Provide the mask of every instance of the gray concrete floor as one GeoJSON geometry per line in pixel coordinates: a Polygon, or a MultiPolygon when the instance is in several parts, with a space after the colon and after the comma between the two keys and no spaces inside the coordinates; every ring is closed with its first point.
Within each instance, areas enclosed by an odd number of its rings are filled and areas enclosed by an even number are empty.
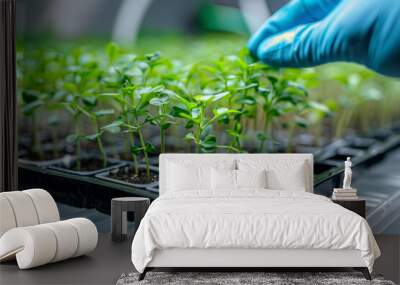
{"type": "MultiPolygon", "coordinates": [[[[133,272],[134,268],[130,259],[130,247],[132,238],[120,243],[112,242],[108,234],[100,234],[98,246],[95,251],[88,255],[28,270],[19,270],[17,266],[16,262],[9,262],[0,265],[0,285],[19,285],[23,284],[30,285],[59,284],[77,284],[81,285],[86,284],[115,284],[122,273],[133,272]]],[[[376,261],[374,271],[376,273],[383,274],[385,278],[393,281],[398,284],[400,281],[400,236],[388,235],[376,236],[376,239],[382,252],[382,256],[376,261]]],[[[342,268],[337,271],[343,271],[342,268]]]]}
{"type": "Polygon", "coordinates": [[[95,251],[86,256],[84,256],[27,270],[19,270],[16,262],[9,262],[0,264],[0,285],[29,284],[35,285],[44,284],[115,284],[122,273],[131,272],[134,270],[130,257],[130,249],[132,238],[120,243],[112,242],[110,238],[109,234],[100,234],[98,245],[95,251]]]}

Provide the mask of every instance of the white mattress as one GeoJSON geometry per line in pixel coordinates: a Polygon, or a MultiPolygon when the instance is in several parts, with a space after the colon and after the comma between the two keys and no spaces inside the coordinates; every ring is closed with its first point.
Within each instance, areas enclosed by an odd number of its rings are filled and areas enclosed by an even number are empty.
{"type": "Polygon", "coordinates": [[[204,195],[200,196],[196,191],[186,191],[182,193],[166,193],[153,202],[141,223],[132,243],[132,260],[135,267],[141,273],[152,260],[156,250],[176,248],[181,249],[307,249],[358,250],[367,267],[371,272],[374,261],[380,254],[379,250],[367,222],[360,216],[333,203],[327,198],[319,195],[303,192],[250,189],[228,193],[224,192],[218,197],[204,195]]]}

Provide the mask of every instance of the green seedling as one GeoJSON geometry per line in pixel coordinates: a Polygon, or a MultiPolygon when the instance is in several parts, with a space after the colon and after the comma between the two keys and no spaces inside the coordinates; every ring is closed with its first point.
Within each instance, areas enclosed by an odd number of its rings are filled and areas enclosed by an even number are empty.
{"type": "Polygon", "coordinates": [[[386,125],[399,118],[400,98],[397,94],[398,82],[381,77],[359,67],[350,67],[342,65],[328,65],[314,69],[298,70],[275,69],[251,59],[247,50],[237,51],[238,42],[233,40],[231,45],[211,37],[201,40],[195,39],[189,44],[194,48],[192,53],[182,52],[184,40],[169,40],[171,47],[161,46],[170,56],[159,53],[146,53],[154,47],[154,40],[140,46],[147,52],[138,52],[129,48],[123,49],[113,43],[107,45],[106,49],[96,44],[87,49],[72,49],[66,45],[51,51],[42,49],[26,54],[24,60],[17,58],[20,109],[32,122],[32,148],[38,156],[43,156],[40,143],[41,122],[45,116],[50,119],[53,141],[57,144],[56,130],[65,123],[61,120],[59,105],[68,106],[75,129],[69,139],[75,143],[79,168],[80,164],[80,141],[90,139],[96,140],[104,163],[108,159],[104,154],[104,132],[113,132],[116,139],[122,138],[126,142],[138,175],[138,155],[143,156],[149,177],[149,153],[155,150],[145,135],[157,127],[160,138],[160,153],[166,152],[166,138],[172,136],[181,137],[184,131],[186,140],[193,143],[196,152],[213,152],[219,150],[234,152],[247,151],[247,138],[257,142],[259,152],[273,151],[279,134],[286,134],[288,143],[287,150],[292,152],[294,138],[298,133],[307,131],[314,134],[318,145],[321,136],[329,132],[328,125],[335,129],[336,137],[343,137],[349,128],[368,131],[373,126],[386,125]],[[90,130],[84,125],[88,117],[90,122],[90,130]]]}
{"type": "Polygon", "coordinates": [[[154,124],[154,125],[158,126],[160,135],[160,153],[165,153],[166,149],[166,132],[171,126],[175,124],[174,118],[169,114],[170,104],[171,97],[176,96],[174,92],[170,90],[163,89],[158,92],[155,92],[154,96],[149,102],[151,105],[156,106],[158,110],[157,114],[150,117],[150,123],[154,124]]]}
{"type": "MultiPolygon", "coordinates": [[[[131,153],[135,155],[143,154],[146,167],[146,172],[147,180],[151,181],[149,154],[155,151],[154,147],[151,143],[146,141],[143,135],[143,128],[147,126],[153,120],[149,112],[148,107],[153,95],[160,91],[161,87],[149,88],[149,87],[137,89],[133,86],[128,86],[123,89],[123,94],[117,93],[108,93],[107,96],[114,96],[115,99],[124,102],[125,109],[117,120],[108,125],[103,127],[103,129],[112,129],[114,133],[119,132],[127,133],[133,135],[137,135],[139,139],[139,146],[131,145],[131,153]]],[[[138,165],[134,166],[138,174],[138,165]]]]}
{"type": "Polygon", "coordinates": [[[26,116],[31,119],[32,148],[33,152],[42,160],[44,157],[40,139],[40,133],[38,127],[38,112],[44,104],[44,95],[35,92],[25,91],[22,94],[22,101],[23,105],[21,109],[22,113],[26,116]]]}
{"type": "Polygon", "coordinates": [[[97,120],[98,117],[102,116],[101,112],[97,115],[91,114],[89,110],[93,110],[97,103],[97,98],[92,94],[96,94],[95,91],[99,84],[99,80],[102,75],[102,71],[99,67],[98,61],[94,58],[84,53],[81,49],[77,49],[72,54],[70,60],[69,72],[63,80],[63,88],[67,94],[65,106],[72,116],[74,121],[75,129],[74,133],[67,138],[66,140],[75,144],[76,164],[77,171],[81,169],[81,143],[83,140],[96,139],[98,143],[99,149],[102,154],[103,160],[103,165],[107,163],[102,142],[100,138],[97,120]],[[94,121],[96,135],[92,136],[85,136],[82,130],[81,124],[83,115],[85,115],[94,121]]]}
{"type": "Polygon", "coordinates": [[[195,145],[195,150],[197,153],[202,152],[213,152],[217,149],[226,149],[230,151],[238,152],[239,150],[231,146],[226,146],[217,143],[216,135],[212,134],[213,125],[230,115],[239,113],[238,111],[222,107],[223,108],[217,108],[212,110],[212,114],[207,114],[208,108],[211,104],[219,101],[229,94],[228,92],[221,92],[223,93],[198,95],[192,97],[191,101],[179,95],[174,95],[179,105],[177,106],[173,106],[171,114],[173,117],[180,118],[186,121],[185,128],[193,130],[186,134],[185,139],[192,141],[195,145]]]}

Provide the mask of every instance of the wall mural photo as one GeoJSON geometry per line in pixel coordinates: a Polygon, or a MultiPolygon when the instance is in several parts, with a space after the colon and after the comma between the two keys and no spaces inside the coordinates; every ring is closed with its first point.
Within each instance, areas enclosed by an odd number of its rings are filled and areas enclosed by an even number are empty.
{"type": "Polygon", "coordinates": [[[314,153],[314,184],[316,193],[330,197],[333,189],[342,185],[345,159],[351,158],[353,170],[353,186],[358,189],[358,196],[367,200],[367,219],[375,233],[400,233],[400,214],[395,211],[400,204],[399,191],[400,179],[390,181],[379,176],[392,164],[400,161],[400,81],[374,72],[360,65],[345,63],[333,63],[307,68],[277,68],[259,61],[247,48],[248,39],[257,24],[287,1],[268,1],[270,11],[257,15],[240,1],[187,1],[183,8],[180,1],[141,1],[130,15],[127,11],[132,1],[114,1],[92,0],[79,7],[67,0],[33,2],[26,0],[18,2],[17,73],[17,88],[19,111],[19,176],[21,187],[42,187],[49,190],[60,204],[95,209],[101,215],[110,211],[109,199],[122,194],[154,198],[158,196],[158,155],[164,153],[314,153]],[[373,181],[389,184],[384,193],[379,191],[373,181]]]}

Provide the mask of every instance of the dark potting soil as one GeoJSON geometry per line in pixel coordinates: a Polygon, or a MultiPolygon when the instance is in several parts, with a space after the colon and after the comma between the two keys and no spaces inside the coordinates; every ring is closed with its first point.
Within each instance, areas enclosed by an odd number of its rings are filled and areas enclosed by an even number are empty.
{"type": "MultiPolygon", "coordinates": [[[[72,164],[68,166],[62,163],[59,167],[71,170],[78,171],[93,171],[98,170],[104,168],[102,160],[97,158],[89,158],[87,159],[81,159],[81,165],[79,169],[78,169],[76,160],[70,163],[72,164]]],[[[117,163],[112,163],[108,162],[106,166],[107,167],[109,167],[114,165],[117,163]]]]}
{"type": "Polygon", "coordinates": [[[134,168],[129,168],[128,171],[121,170],[115,173],[110,172],[109,177],[111,178],[119,180],[130,183],[138,184],[142,184],[151,183],[159,180],[157,179],[159,178],[157,173],[151,171],[150,174],[150,179],[149,181],[147,177],[146,170],[144,169],[139,169],[139,170],[138,174],[135,173],[134,168]]]}

